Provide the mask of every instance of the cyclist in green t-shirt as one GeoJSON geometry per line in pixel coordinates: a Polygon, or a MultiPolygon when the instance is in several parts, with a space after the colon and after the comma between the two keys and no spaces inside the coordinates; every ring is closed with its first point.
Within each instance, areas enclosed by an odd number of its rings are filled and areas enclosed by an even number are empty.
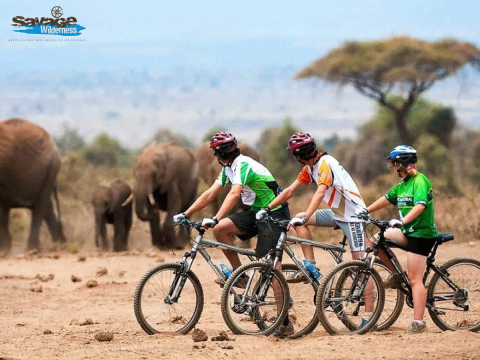
{"type": "MultiPolygon", "coordinates": [[[[402,180],[399,184],[394,187],[384,196],[377,200],[363,211],[369,213],[383,208],[390,204],[396,205],[399,211],[400,219],[390,219],[390,228],[385,233],[385,237],[406,245],[408,250],[407,261],[408,277],[412,288],[414,307],[414,319],[407,330],[411,333],[419,333],[425,331],[426,326],[423,320],[426,300],[426,291],[423,281],[423,275],[426,268],[426,259],[435,243],[437,232],[434,220],[434,210],[432,186],[428,178],[423,174],[417,171],[415,165],[417,161],[417,153],[414,148],[404,145],[399,145],[392,149],[387,159],[391,164],[394,171],[402,180]]],[[[401,281],[400,275],[395,274],[385,282],[385,288],[397,288],[401,281]]],[[[393,272],[394,267],[382,249],[378,255],[393,272]]]]}

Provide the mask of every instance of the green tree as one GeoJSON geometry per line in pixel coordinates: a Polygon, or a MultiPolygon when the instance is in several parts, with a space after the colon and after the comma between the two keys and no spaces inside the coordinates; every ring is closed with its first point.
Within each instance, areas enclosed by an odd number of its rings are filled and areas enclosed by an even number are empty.
{"type": "MultiPolygon", "coordinates": [[[[411,144],[416,148],[420,155],[420,160],[419,168],[430,176],[443,176],[446,184],[453,185],[453,180],[446,177],[451,173],[452,159],[450,149],[453,131],[458,123],[453,109],[438,104],[432,103],[420,97],[412,108],[406,120],[408,130],[412,133],[413,139],[411,144]]],[[[385,159],[390,149],[399,144],[401,141],[397,132],[392,130],[395,126],[394,114],[384,107],[379,105],[376,114],[359,128],[359,135],[356,141],[342,142],[336,147],[335,154],[348,171],[360,179],[362,183],[368,183],[381,174],[387,172],[385,159]]],[[[388,100],[395,103],[398,99],[394,98],[388,100]]]]}
{"type": "Polygon", "coordinates": [[[59,136],[54,139],[59,150],[64,153],[71,151],[79,151],[85,147],[85,142],[83,138],[79,134],[77,129],[72,128],[67,124],[63,124],[63,133],[59,136]]]}
{"type": "Polygon", "coordinates": [[[166,143],[171,141],[175,142],[184,147],[190,149],[194,148],[194,145],[192,141],[185,136],[181,134],[174,133],[170,129],[166,128],[161,128],[156,131],[156,132],[152,138],[152,142],[153,141],[160,143],[166,143]]]}
{"type": "Polygon", "coordinates": [[[456,74],[459,70],[468,65],[480,70],[480,50],[473,44],[452,39],[446,39],[430,42],[407,37],[394,37],[384,40],[359,42],[355,41],[347,42],[306,67],[296,74],[296,79],[318,78],[333,83],[341,85],[351,85],[360,93],[375,100],[394,115],[394,123],[399,135],[400,142],[407,144],[412,144],[414,139],[412,132],[407,128],[407,118],[417,99],[437,81],[456,74]],[[395,93],[402,95],[393,101],[388,96],[395,93]]]}
{"type": "Polygon", "coordinates": [[[94,138],[84,151],[84,158],[89,162],[95,165],[104,165],[112,167],[117,166],[129,166],[131,162],[131,155],[129,151],[121,145],[119,141],[109,136],[107,133],[103,132],[94,138]]]}
{"type": "Polygon", "coordinates": [[[297,127],[292,124],[292,118],[286,118],[281,127],[265,128],[261,135],[259,142],[264,145],[259,150],[264,163],[279,183],[280,186],[285,187],[289,185],[296,178],[301,166],[286,148],[289,139],[292,134],[300,131],[297,127]]]}

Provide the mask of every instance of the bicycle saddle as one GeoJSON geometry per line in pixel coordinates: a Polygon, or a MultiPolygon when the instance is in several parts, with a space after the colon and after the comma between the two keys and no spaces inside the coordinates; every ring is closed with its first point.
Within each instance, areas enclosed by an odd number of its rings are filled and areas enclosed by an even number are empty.
{"type": "Polygon", "coordinates": [[[450,233],[439,233],[436,238],[437,243],[440,244],[450,241],[454,240],[454,235],[450,233]]]}

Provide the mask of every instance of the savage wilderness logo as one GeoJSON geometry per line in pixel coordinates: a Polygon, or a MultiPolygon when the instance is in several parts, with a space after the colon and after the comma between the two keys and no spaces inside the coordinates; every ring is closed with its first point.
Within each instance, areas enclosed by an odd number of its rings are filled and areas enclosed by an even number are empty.
{"type": "Polygon", "coordinates": [[[26,18],[22,16],[16,16],[11,20],[15,23],[11,26],[23,28],[21,29],[12,31],[30,34],[45,35],[74,36],[81,35],[81,31],[86,28],[77,24],[77,19],[72,16],[66,18],[62,17],[63,13],[63,9],[59,6],[56,6],[51,9],[52,18],[48,17],[35,18],[31,17],[26,18]]]}

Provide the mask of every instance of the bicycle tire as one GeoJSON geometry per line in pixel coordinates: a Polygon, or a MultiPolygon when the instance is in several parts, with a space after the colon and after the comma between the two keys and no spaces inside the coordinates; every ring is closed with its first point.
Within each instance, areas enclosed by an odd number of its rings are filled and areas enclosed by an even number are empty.
{"type": "MultiPolygon", "coordinates": [[[[437,313],[432,309],[428,309],[431,318],[438,327],[443,330],[450,330],[454,331],[461,330],[468,330],[474,332],[478,332],[480,329],[480,316],[473,325],[466,326],[467,324],[465,319],[458,323],[457,326],[452,326],[444,321],[439,313],[437,313]]],[[[452,282],[453,282],[458,286],[459,284],[455,283],[455,280],[458,282],[458,279],[451,279],[452,275],[454,269],[460,266],[465,265],[469,267],[473,266],[479,270],[480,270],[480,261],[470,258],[456,258],[446,262],[440,267],[444,270],[448,272],[448,276],[452,282]]],[[[428,287],[427,296],[427,302],[435,296],[435,290],[436,286],[442,283],[446,285],[439,273],[435,273],[428,287]]],[[[477,276],[473,276],[480,283],[480,271],[477,276]]],[[[455,313],[463,313],[454,308],[453,307],[451,310],[455,313]]],[[[475,292],[476,294],[480,288],[475,288],[475,292]]],[[[469,303],[469,312],[471,305],[468,297],[469,303]]],[[[432,300],[431,304],[435,306],[435,304],[432,300]]],[[[454,300],[453,304],[458,308],[454,300]]],[[[448,310],[442,307],[441,310],[448,310]]],[[[466,289],[467,291],[471,291],[471,289],[466,289]]],[[[477,304],[477,310],[480,308],[477,304]]],[[[472,272],[466,270],[467,273],[472,272]]],[[[480,313],[478,310],[477,313],[480,313]]]]}
{"type": "MultiPolygon", "coordinates": [[[[313,283],[308,282],[290,283],[288,282],[291,301],[295,307],[296,299],[295,294],[297,294],[295,288],[302,286],[309,286],[313,288],[313,295],[311,300],[313,305],[313,309],[311,317],[308,321],[307,325],[302,327],[297,331],[298,321],[298,315],[296,323],[293,319],[291,315],[292,311],[292,305],[290,306],[289,311],[290,321],[294,321],[295,333],[287,337],[290,339],[296,339],[306,335],[312,332],[317,326],[319,322],[319,318],[316,315],[316,308],[315,303],[317,290],[313,283]]],[[[293,264],[282,264],[282,271],[285,277],[285,278],[289,278],[285,274],[289,272],[295,272],[299,271],[298,265],[293,264]]]]}
{"type": "MultiPolygon", "coordinates": [[[[151,335],[163,332],[163,331],[157,329],[147,321],[148,316],[145,316],[142,309],[142,296],[145,292],[145,288],[149,281],[154,275],[163,271],[179,271],[183,266],[179,263],[164,263],[149,270],[140,280],[136,288],[134,296],[134,312],[137,320],[142,329],[148,334],[151,335]]],[[[185,326],[173,331],[178,332],[182,334],[186,334],[194,328],[198,322],[202,313],[204,305],[204,295],[202,286],[197,276],[191,271],[186,272],[187,279],[191,282],[196,296],[195,305],[195,309],[190,319],[186,319],[186,323],[185,326]]],[[[181,321],[175,319],[170,321],[173,325],[175,321],[181,321]]],[[[167,306],[170,306],[161,301],[160,304],[167,306]]],[[[181,319],[183,323],[185,320],[181,319]]]]}
{"type": "MultiPolygon", "coordinates": [[[[399,289],[389,289],[387,295],[387,290],[385,290],[385,298],[384,307],[379,319],[376,324],[375,331],[382,331],[391,327],[397,320],[403,309],[405,301],[405,294],[399,289]],[[386,314],[386,306],[387,302],[394,302],[393,309],[386,314]]],[[[374,267],[380,275],[379,268],[391,274],[392,272],[380,259],[375,259],[374,267]]],[[[349,318],[343,316],[341,319],[344,325],[353,330],[357,327],[349,318]]],[[[337,288],[342,288],[343,283],[348,274],[345,272],[341,275],[344,279],[338,279],[336,292],[338,293],[339,289],[337,288]]],[[[382,277],[384,281],[387,277],[382,277]]]]}
{"type": "Polygon", "coordinates": [[[370,319],[365,326],[361,327],[357,325],[353,326],[350,319],[343,319],[344,315],[344,311],[343,304],[341,305],[340,312],[335,310],[337,307],[332,308],[336,318],[350,331],[340,331],[333,326],[329,321],[327,312],[331,302],[329,300],[331,293],[331,289],[334,288],[334,293],[335,297],[339,296],[339,290],[336,284],[332,287],[332,282],[337,275],[342,285],[345,283],[344,275],[345,269],[352,269],[350,271],[357,273],[366,266],[363,261],[353,260],[354,261],[343,262],[339,264],[328,273],[323,279],[317,292],[316,308],[318,317],[320,322],[327,332],[332,335],[341,334],[363,334],[371,330],[375,325],[381,315],[383,309],[385,298],[385,293],[382,279],[376,270],[372,269],[370,278],[373,279],[377,287],[377,304],[370,319]]]}
{"type": "MultiPolygon", "coordinates": [[[[237,292],[233,287],[239,277],[247,271],[256,269],[264,271],[268,269],[270,265],[262,261],[254,261],[237,268],[228,278],[223,288],[221,298],[221,307],[222,315],[226,324],[233,333],[240,335],[263,335],[267,336],[273,333],[282,323],[288,313],[290,298],[288,285],[280,270],[274,269],[273,271],[275,279],[279,282],[283,297],[283,304],[280,312],[270,326],[267,326],[263,320],[264,315],[259,313],[258,306],[252,309],[253,313],[248,314],[246,317],[252,319],[252,317],[258,331],[251,331],[241,328],[231,316],[231,311],[234,312],[230,306],[230,297],[233,292],[237,292]],[[255,319],[261,319],[260,323],[255,319]]],[[[264,284],[255,283],[252,290],[255,291],[264,284]]],[[[258,280],[264,281],[262,277],[258,280]]],[[[269,288],[273,285],[269,284],[269,288]]],[[[241,291],[244,289],[237,289],[241,291]]],[[[243,318],[238,321],[241,322],[243,318]]]]}

